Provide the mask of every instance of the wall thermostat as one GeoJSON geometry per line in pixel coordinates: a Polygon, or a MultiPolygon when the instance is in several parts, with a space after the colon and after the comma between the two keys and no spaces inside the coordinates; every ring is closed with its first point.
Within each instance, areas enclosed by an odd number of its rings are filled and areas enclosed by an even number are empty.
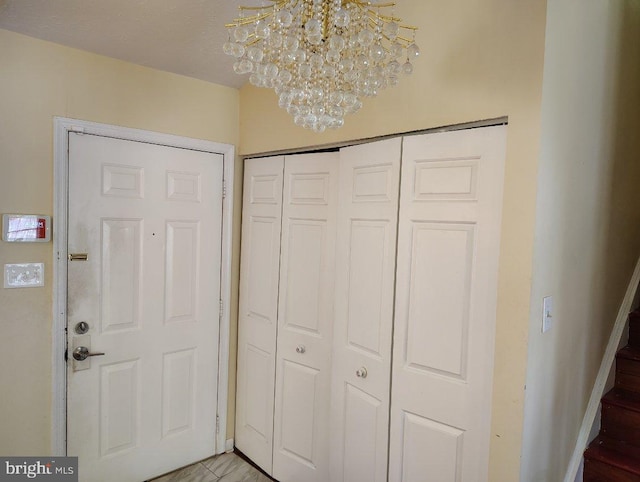
{"type": "Polygon", "coordinates": [[[49,242],[51,238],[51,217],[43,215],[3,214],[2,240],[8,242],[49,242]]]}

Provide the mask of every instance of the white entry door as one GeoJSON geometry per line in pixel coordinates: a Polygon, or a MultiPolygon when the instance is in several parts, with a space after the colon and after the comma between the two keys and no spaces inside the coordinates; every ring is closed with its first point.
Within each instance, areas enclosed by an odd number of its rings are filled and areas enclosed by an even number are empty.
{"type": "Polygon", "coordinates": [[[280,482],[328,482],[329,478],[329,426],[334,284],[336,216],[338,179],[338,152],[330,152],[289,156],[285,157],[279,290],[273,462],[273,477],[280,482]]]}
{"type": "Polygon", "coordinates": [[[389,481],[394,482],[433,482],[487,481],[490,436],[491,402],[499,245],[506,127],[485,128],[406,137],[403,144],[402,173],[398,235],[397,275],[394,334],[389,481]]]}
{"type": "Polygon", "coordinates": [[[328,480],[335,482],[385,482],[387,477],[389,410],[396,239],[401,145],[401,139],[397,138],[342,149],[340,155],[339,209],[336,247],[334,340],[332,388],[331,443],[331,476],[328,480]]]}
{"type": "Polygon", "coordinates": [[[68,278],[68,455],[79,456],[79,476],[82,481],[138,482],[208,457],[215,453],[220,284],[223,160],[221,155],[70,132],[69,147],[68,278]],[[80,362],[73,355],[82,357],[83,347],[92,355],[80,362]]]}

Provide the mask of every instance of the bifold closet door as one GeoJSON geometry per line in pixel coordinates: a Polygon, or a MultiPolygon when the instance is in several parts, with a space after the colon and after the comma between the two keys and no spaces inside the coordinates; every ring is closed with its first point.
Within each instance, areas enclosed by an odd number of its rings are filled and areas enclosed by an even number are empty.
{"type": "Polygon", "coordinates": [[[490,434],[491,403],[497,282],[506,128],[504,126],[404,137],[398,240],[396,299],[394,332],[389,481],[420,482],[427,480],[442,482],[487,481],[490,434]]]}
{"type": "Polygon", "coordinates": [[[391,357],[396,241],[401,140],[397,138],[342,149],[340,153],[340,174],[339,205],[335,276],[336,284],[332,389],[331,446],[331,482],[381,482],[387,479],[388,440],[391,357]]]}
{"type": "Polygon", "coordinates": [[[329,423],[335,255],[335,245],[338,173],[338,152],[285,156],[279,295],[273,463],[273,477],[280,482],[329,482],[329,423]]]}
{"type": "Polygon", "coordinates": [[[272,474],[273,423],[276,351],[278,283],[279,277],[282,199],[284,156],[277,157],[246,159],[245,164],[240,280],[236,416],[235,445],[264,470],[272,474]]]}

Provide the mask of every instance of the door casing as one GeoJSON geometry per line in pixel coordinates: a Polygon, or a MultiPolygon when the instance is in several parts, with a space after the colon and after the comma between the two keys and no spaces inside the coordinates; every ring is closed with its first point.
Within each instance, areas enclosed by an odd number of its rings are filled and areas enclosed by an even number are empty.
{"type": "Polygon", "coordinates": [[[230,308],[231,304],[232,229],[233,207],[233,184],[235,149],[233,145],[178,136],[60,117],[54,117],[54,157],[53,272],[52,380],[52,420],[51,453],[56,456],[66,456],[66,368],[65,353],[66,347],[67,261],[68,167],[69,163],[68,144],[68,132],[76,132],[215,153],[223,155],[223,169],[224,191],[222,221],[221,294],[222,307],[220,319],[219,359],[217,380],[211,380],[218,385],[218,422],[216,438],[216,453],[224,453],[228,448],[226,438],[228,390],[230,308]]]}

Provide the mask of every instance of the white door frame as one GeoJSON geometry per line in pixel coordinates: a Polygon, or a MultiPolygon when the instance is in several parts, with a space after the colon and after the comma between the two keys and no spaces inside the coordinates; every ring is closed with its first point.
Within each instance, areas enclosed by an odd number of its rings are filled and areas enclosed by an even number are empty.
{"type": "Polygon", "coordinates": [[[233,197],[233,184],[235,149],[233,145],[141,130],[54,116],[54,202],[53,225],[53,308],[52,348],[52,455],[57,456],[66,456],[66,387],[67,383],[65,353],[66,347],[67,261],[68,168],[69,164],[68,145],[68,132],[76,132],[220,154],[223,156],[223,170],[224,190],[222,221],[221,294],[222,307],[220,320],[219,341],[218,386],[216,453],[225,453],[228,392],[229,329],[230,323],[233,197]]]}

